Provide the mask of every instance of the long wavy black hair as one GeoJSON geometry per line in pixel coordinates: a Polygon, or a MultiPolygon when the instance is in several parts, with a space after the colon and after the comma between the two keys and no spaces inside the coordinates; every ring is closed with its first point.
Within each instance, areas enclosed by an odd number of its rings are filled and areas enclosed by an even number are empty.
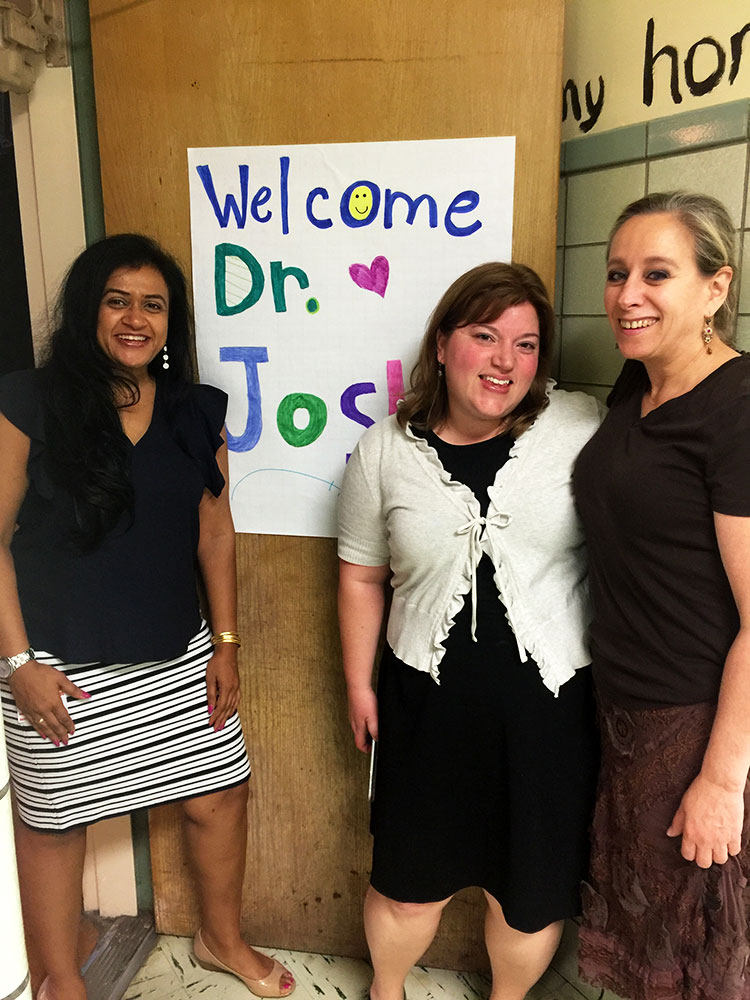
{"type": "Polygon", "coordinates": [[[195,380],[192,316],[183,272],[177,262],[153,240],[140,234],[121,234],[102,239],[88,247],[73,263],[62,285],[57,304],[54,330],[42,365],[46,407],[45,413],[46,455],[52,480],[74,498],[77,529],[74,541],[84,551],[95,548],[133,507],[133,493],[130,478],[130,445],[122,431],[118,410],[139,400],[138,385],[104,353],[97,340],[98,311],[111,274],[120,268],[137,269],[148,265],[160,272],[169,292],[167,341],[170,367],[164,370],[160,353],[149,365],[149,374],[156,380],[160,403],[169,414],[195,380]]]}

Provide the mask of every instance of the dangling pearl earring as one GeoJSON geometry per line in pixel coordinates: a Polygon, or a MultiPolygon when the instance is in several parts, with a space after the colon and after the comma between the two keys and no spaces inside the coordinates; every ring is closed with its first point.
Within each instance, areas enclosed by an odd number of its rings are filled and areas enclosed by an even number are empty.
{"type": "Polygon", "coordinates": [[[704,327],[702,335],[702,339],[705,345],[707,354],[711,355],[712,353],[711,343],[713,335],[713,331],[711,323],[712,317],[704,317],[704,327]]]}
{"type": "Polygon", "coordinates": [[[164,370],[169,369],[167,346],[166,341],[163,350],[162,360],[163,362],[162,366],[164,370]]]}
{"type": "Polygon", "coordinates": [[[445,371],[445,365],[439,361],[437,361],[437,373],[439,378],[443,378],[445,371]]]}

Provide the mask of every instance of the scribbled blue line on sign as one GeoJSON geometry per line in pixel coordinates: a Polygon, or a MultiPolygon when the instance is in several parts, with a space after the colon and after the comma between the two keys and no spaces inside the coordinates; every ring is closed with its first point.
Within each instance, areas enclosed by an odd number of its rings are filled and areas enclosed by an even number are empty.
{"type": "Polygon", "coordinates": [[[340,492],[341,487],[334,482],[325,478],[296,470],[280,468],[276,468],[269,467],[254,470],[244,475],[234,486],[231,491],[231,499],[234,499],[236,492],[244,481],[259,473],[281,473],[310,479],[325,484],[328,488],[328,493],[332,490],[336,490],[340,492]]]}

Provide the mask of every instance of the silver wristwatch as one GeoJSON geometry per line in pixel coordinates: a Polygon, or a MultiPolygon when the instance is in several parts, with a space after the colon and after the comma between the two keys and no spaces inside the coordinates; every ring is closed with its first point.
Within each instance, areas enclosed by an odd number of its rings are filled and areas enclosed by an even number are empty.
{"type": "Polygon", "coordinates": [[[8,657],[0,657],[0,679],[9,679],[16,670],[31,660],[37,659],[34,649],[30,647],[18,654],[8,657]]]}

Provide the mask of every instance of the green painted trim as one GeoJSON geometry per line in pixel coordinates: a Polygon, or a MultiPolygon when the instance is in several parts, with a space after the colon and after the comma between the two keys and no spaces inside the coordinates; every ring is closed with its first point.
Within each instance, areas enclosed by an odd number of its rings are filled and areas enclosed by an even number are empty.
{"type": "Polygon", "coordinates": [[[565,149],[564,163],[567,174],[583,170],[632,162],[644,159],[646,155],[646,123],[639,124],[612,130],[595,135],[575,138],[564,143],[565,149]]]}
{"type": "Polygon", "coordinates": [[[87,244],[91,244],[106,234],[104,217],[96,113],[88,0],[69,0],[65,5],[73,81],[85,232],[87,244]]]}
{"type": "Polygon", "coordinates": [[[567,204],[567,179],[564,175],[560,177],[558,192],[558,206],[556,246],[559,248],[565,245],[566,218],[567,204]]]}
{"type": "Polygon", "coordinates": [[[131,813],[131,832],[132,832],[137,904],[139,913],[146,911],[153,912],[154,906],[154,896],[149,839],[148,812],[145,808],[131,813]]]}
{"type": "Polygon", "coordinates": [[[561,174],[565,176],[584,171],[645,160],[672,153],[693,152],[729,143],[747,140],[750,129],[750,98],[681,113],[597,134],[577,137],[561,144],[561,174]]]}
{"type": "Polygon", "coordinates": [[[648,134],[647,155],[652,157],[675,152],[694,151],[726,143],[745,140],[748,132],[748,118],[750,110],[750,100],[745,99],[662,118],[647,123],[648,134]]]}

